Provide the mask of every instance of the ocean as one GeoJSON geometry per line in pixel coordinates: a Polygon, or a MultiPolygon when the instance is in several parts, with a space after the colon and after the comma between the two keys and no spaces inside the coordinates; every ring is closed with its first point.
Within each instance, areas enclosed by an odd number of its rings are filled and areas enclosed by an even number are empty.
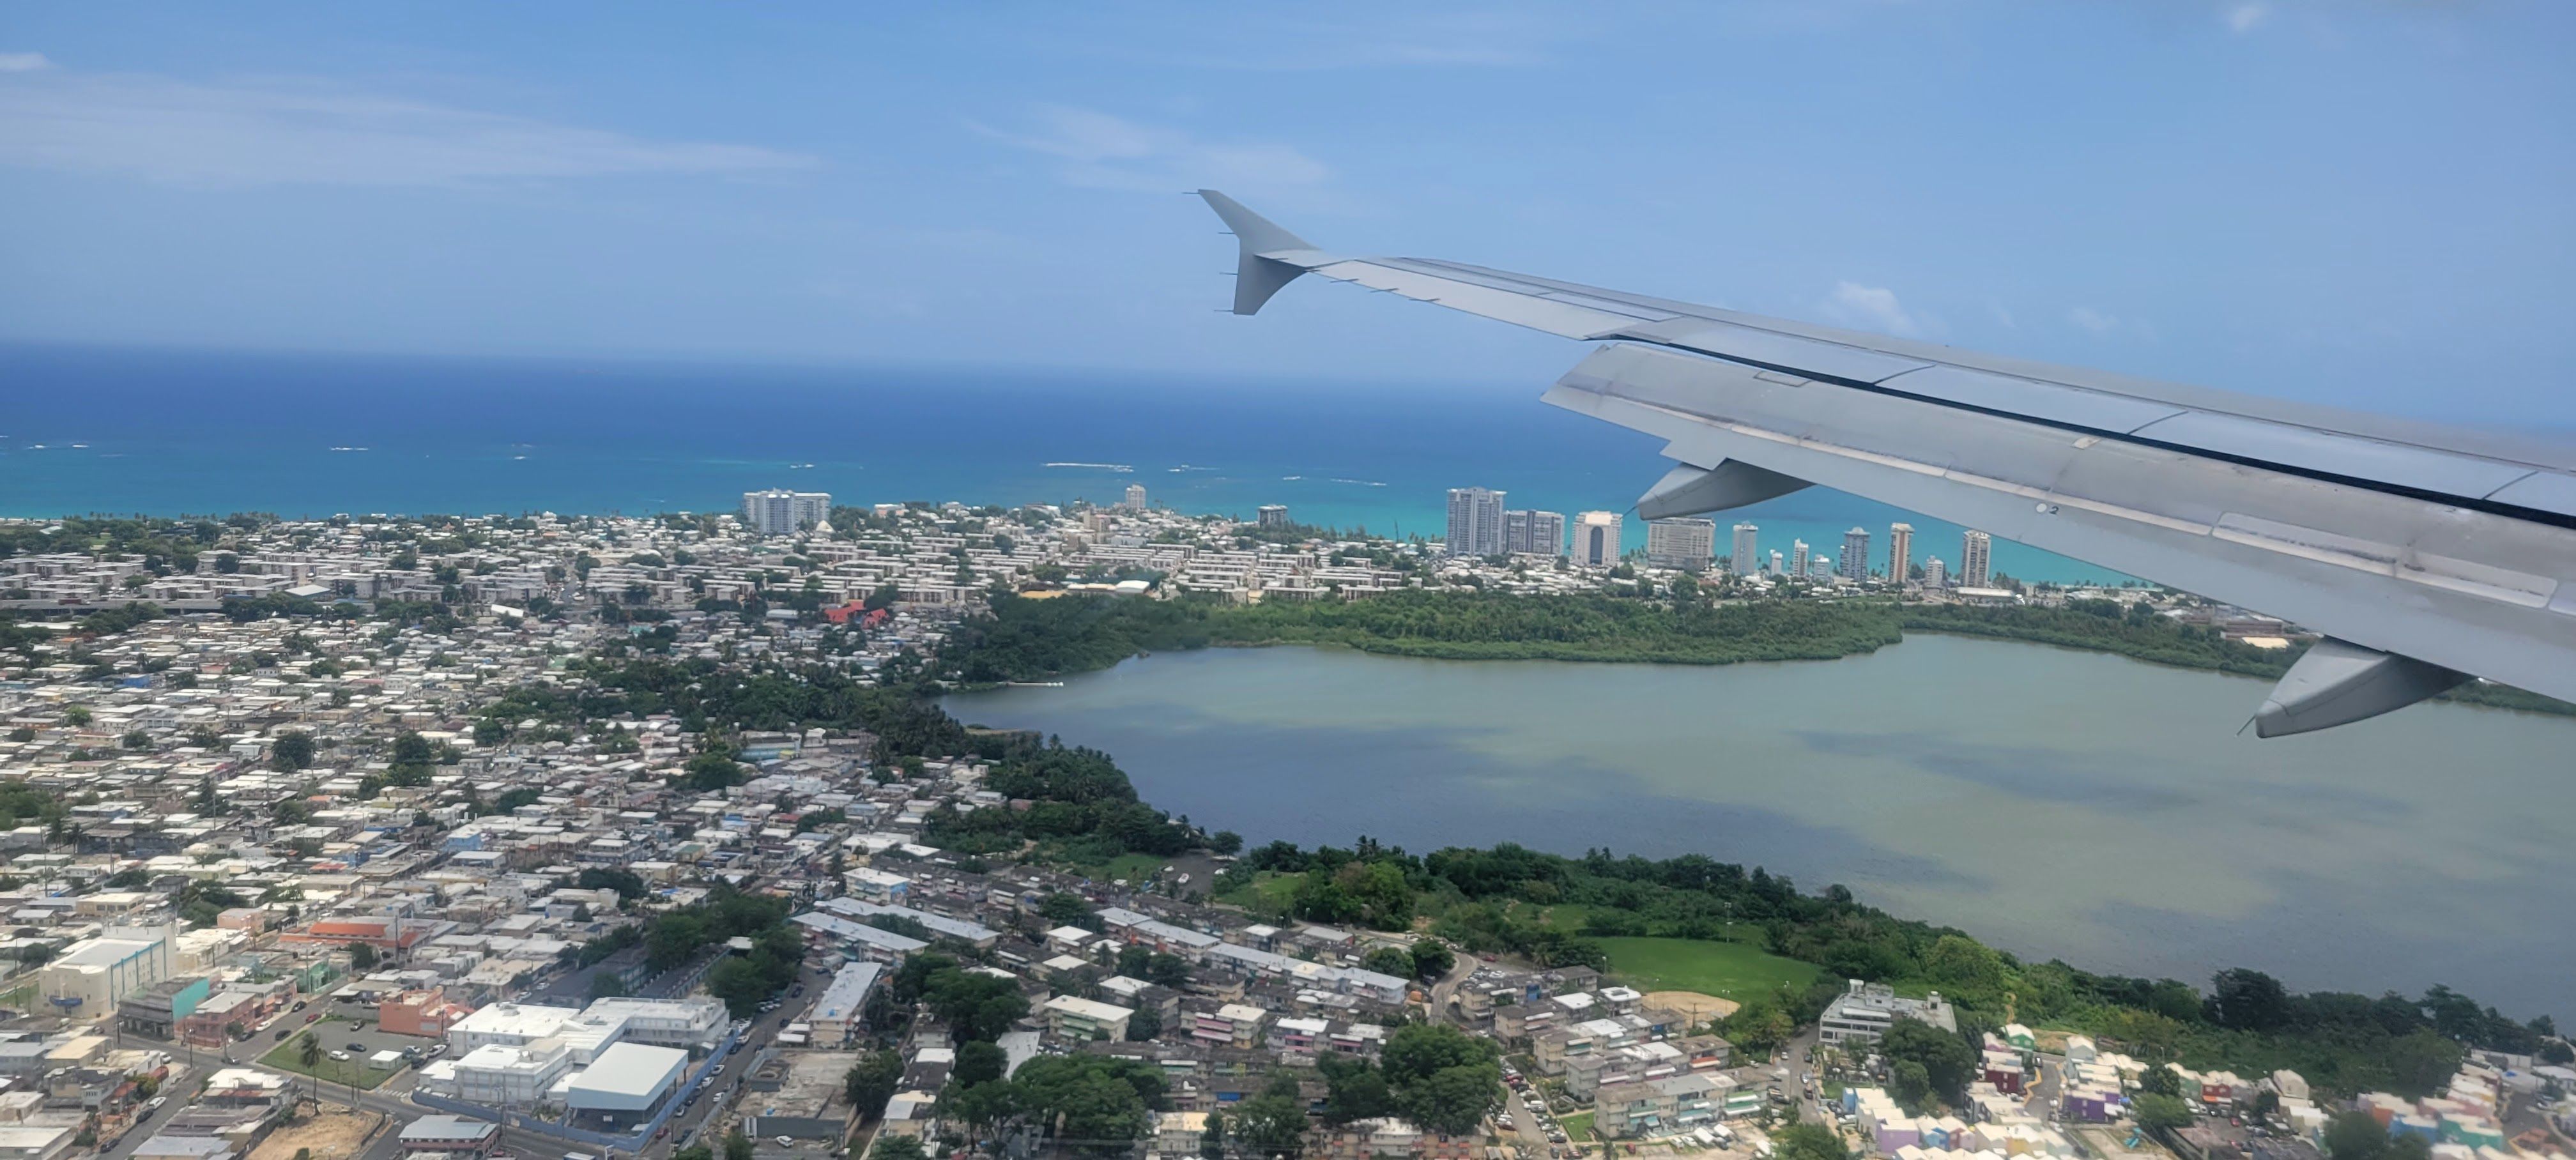
{"type": "MultiPolygon", "coordinates": [[[[1543,383],[1463,387],[943,368],[813,367],[164,350],[0,345],[0,516],[269,512],[294,518],[337,514],[647,513],[733,509],[743,491],[775,487],[830,492],[838,503],[959,500],[970,504],[1109,502],[1141,483],[1153,501],[1189,513],[1250,517],[1261,504],[1284,503],[1299,522],[1404,536],[1443,534],[1447,488],[1478,485],[1507,491],[1511,507],[1623,511],[1666,470],[1656,440],[1537,402],[1543,383]]],[[[1756,522],[1765,553],[1803,539],[1822,555],[1839,555],[1845,530],[1862,526],[1882,567],[1891,522],[1916,526],[1916,555],[1958,562],[1961,528],[1850,495],[1812,489],[1718,516],[1721,552],[1736,520],[1756,522]]],[[[2120,574],[1998,540],[1996,569],[2024,579],[2118,582],[2120,574]]],[[[1629,520],[1628,546],[1643,546],[1643,524],[1629,520]]]]}

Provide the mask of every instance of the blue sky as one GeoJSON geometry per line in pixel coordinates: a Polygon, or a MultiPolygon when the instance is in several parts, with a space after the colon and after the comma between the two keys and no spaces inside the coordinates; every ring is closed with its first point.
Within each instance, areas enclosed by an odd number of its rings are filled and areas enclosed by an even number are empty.
{"type": "Polygon", "coordinates": [[[2530,2],[2146,0],[2051,4],[1819,0],[1699,5],[1116,5],[720,6],[413,4],[18,6],[0,36],[0,340],[816,362],[979,363],[1538,387],[1580,357],[1574,344],[1326,284],[1295,286],[1254,321],[1223,315],[1231,246],[1186,188],[1222,187],[1330,249],[1444,257],[2158,377],[2468,421],[2576,427],[2576,293],[2576,6],[2530,2]]]}

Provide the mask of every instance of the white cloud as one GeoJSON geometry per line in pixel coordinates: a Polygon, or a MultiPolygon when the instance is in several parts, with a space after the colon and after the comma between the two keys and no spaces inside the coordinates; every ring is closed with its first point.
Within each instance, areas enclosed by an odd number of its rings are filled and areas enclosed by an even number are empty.
{"type": "Polygon", "coordinates": [[[1838,283],[1825,305],[1826,310],[1844,325],[1873,330],[1899,337],[1924,337],[1939,330],[1936,319],[1907,310],[1890,289],[1844,281],[1838,283]]]}
{"type": "Polygon", "coordinates": [[[22,53],[0,53],[0,73],[17,73],[38,71],[52,67],[52,62],[41,53],[26,52],[22,53]]]}
{"type": "Polygon", "coordinates": [[[752,146],[647,140],[625,134],[381,95],[323,82],[284,80],[195,82],[160,76],[21,70],[22,75],[0,80],[0,164],[86,172],[120,173],[176,184],[230,186],[296,183],[381,186],[413,186],[612,175],[772,173],[813,167],[813,157],[752,146]]]}
{"type": "Polygon", "coordinates": [[[2119,316],[2090,306],[2076,305],[2067,311],[2068,320],[2077,327],[2097,337],[2122,336],[2149,339],[2155,338],[2155,327],[2145,319],[2119,316]]]}
{"type": "Polygon", "coordinates": [[[2232,5],[2224,11],[2223,18],[2231,32],[2238,34],[2248,33],[2263,23],[2270,15],[2270,7],[2267,3],[2252,2],[2232,5]]]}
{"type": "Polygon", "coordinates": [[[1059,177],[1072,185],[1164,193],[1202,187],[1270,188],[1317,185],[1331,177],[1330,168],[1290,146],[1272,143],[1204,141],[1182,130],[1142,124],[1094,110],[1044,104],[1032,111],[1032,128],[1014,133],[971,122],[970,127],[994,139],[1057,160],[1059,177]]]}

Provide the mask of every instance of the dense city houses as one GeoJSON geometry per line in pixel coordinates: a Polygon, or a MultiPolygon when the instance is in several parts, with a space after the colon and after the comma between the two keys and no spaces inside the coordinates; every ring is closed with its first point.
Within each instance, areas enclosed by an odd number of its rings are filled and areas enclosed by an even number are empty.
{"type": "MultiPolygon", "coordinates": [[[[1780,1055],[1739,1052],[1698,1009],[1595,973],[1454,954],[1421,932],[1363,933],[1213,901],[1230,844],[1084,867],[990,840],[976,819],[1038,817],[1051,808],[974,753],[893,754],[861,727],[724,731],[671,705],[784,660],[862,691],[918,669],[996,589],[1299,601],[1433,586],[1578,593],[1698,576],[1714,587],[1943,585],[1914,576],[1900,524],[1891,568],[1745,567],[1759,529],[1657,520],[1644,553],[1578,565],[1560,548],[1584,519],[1504,507],[1500,492],[1452,495],[1452,536],[1471,550],[1303,530],[1275,506],[1244,522],[1173,514],[1133,487],[1116,507],[837,506],[822,493],[761,491],[721,516],[7,522],[0,666],[0,843],[11,969],[0,990],[0,1157],[497,1156],[830,1155],[875,1150],[1475,1157],[1569,1155],[1591,1135],[1668,1152],[1770,1153],[1794,1117],[1890,1158],[2122,1155],[2158,1147],[2135,1133],[2149,1089],[2180,1090],[2199,1114],[2170,1140],[2201,1151],[2313,1156],[2334,1110],[2294,1075],[2164,1074],[2078,1037],[1988,1034],[1964,1098],[1936,1114],[1891,1083],[1875,1045],[1913,1025],[1958,1033],[1944,1000],[1857,984],[1780,1055]],[[601,699],[610,672],[673,674],[673,684],[601,699]]],[[[2365,1095],[2350,1107],[2443,1160],[2563,1153],[2576,1072],[2519,1059],[2474,1059],[2438,1098],[2365,1095]]]]}

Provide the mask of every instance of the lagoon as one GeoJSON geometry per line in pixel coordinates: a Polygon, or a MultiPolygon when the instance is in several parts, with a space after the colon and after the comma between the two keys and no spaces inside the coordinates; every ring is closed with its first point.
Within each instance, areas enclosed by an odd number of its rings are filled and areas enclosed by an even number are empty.
{"type": "Polygon", "coordinates": [[[2007,950],[2105,972],[2206,980],[2217,969],[2241,965],[2271,971],[2295,987],[2415,993],[2442,982],[2518,1017],[2576,1014],[2576,925],[2568,922],[2576,845],[2576,720],[2431,704],[2337,730],[2264,742],[2236,731],[2262,697],[2263,683],[2021,643],[1917,635],[1874,654],[1824,662],[1713,667],[1417,660],[1313,648],[1219,649],[1144,657],[1052,687],[953,695],[947,707],[968,723],[1039,730],[1113,753],[1148,802],[1250,840],[1346,844],[1363,834],[1416,851],[1510,841],[1570,855],[1594,847],[1658,857],[1695,852],[1789,874],[1808,891],[1839,881],[1892,913],[1957,926],[2007,950]]]}

